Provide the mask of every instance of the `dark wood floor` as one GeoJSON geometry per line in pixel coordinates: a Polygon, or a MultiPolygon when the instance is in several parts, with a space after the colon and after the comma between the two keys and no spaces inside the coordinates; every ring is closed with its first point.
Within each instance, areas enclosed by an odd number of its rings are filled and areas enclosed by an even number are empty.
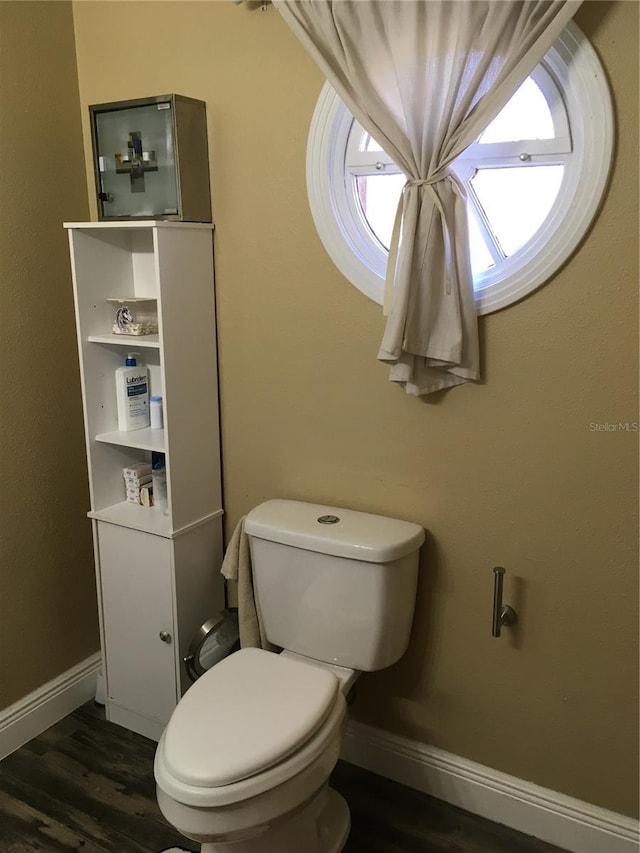
{"type": "MultiPolygon", "coordinates": [[[[78,850],[84,853],[157,853],[174,845],[197,852],[198,847],[179,836],[163,819],[156,805],[152,767],[155,743],[104,720],[92,703],[80,709],[0,762],[0,853],[55,853],[78,850]]],[[[352,830],[345,853],[559,853],[559,849],[485,820],[350,765],[339,763],[332,777],[332,785],[346,797],[352,811],[352,830]]]]}

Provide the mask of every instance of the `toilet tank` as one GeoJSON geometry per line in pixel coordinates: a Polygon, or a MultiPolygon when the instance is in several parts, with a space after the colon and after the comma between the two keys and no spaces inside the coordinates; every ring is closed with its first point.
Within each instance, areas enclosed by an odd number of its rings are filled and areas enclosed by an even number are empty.
{"type": "Polygon", "coordinates": [[[403,655],[408,644],[414,610],[419,550],[425,538],[424,529],[414,523],[340,508],[288,500],[270,500],[253,509],[245,518],[245,531],[249,537],[256,601],[267,639],[276,646],[322,661],[362,671],[374,671],[391,665],[403,655]]]}

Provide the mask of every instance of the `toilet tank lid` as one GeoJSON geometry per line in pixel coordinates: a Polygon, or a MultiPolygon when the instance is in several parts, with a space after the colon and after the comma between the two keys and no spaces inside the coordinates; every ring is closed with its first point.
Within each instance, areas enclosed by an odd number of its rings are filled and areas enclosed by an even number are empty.
{"type": "Polygon", "coordinates": [[[392,518],[335,507],[291,500],[275,499],[261,504],[249,512],[245,520],[245,531],[249,536],[320,553],[375,563],[391,562],[418,550],[424,541],[425,535],[424,529],[416,524],[392,518]]]}

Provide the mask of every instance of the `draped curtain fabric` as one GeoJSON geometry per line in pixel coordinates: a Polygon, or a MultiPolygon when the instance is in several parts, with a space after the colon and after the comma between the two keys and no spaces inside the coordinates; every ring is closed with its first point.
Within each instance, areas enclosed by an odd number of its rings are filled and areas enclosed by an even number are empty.
{"type": "Polygon", "coordinates": [[[390,365],[390,380],[401,383],[408,393],[421,395],[479,378],[478,331],[469,256],[465,192],[447,167],[478,137],[541,60],[583,0],[274,0],[274,5],[359,122],[408,176],[398,208],[387,273],[390,310],[378,358],[390,365]]]}

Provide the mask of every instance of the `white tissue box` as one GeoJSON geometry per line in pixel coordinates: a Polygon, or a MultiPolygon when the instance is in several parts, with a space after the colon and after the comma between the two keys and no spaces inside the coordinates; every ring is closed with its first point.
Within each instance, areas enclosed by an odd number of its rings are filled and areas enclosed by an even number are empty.
{"type": "Polygon", "coordinates": [[[149,481],[145,478],[150,478],[152,472],[151,463],[143,462],[139,462],[123,468],[123,475],[125,482],[131,482],[138,483],[144,481],[149,481]]]}

